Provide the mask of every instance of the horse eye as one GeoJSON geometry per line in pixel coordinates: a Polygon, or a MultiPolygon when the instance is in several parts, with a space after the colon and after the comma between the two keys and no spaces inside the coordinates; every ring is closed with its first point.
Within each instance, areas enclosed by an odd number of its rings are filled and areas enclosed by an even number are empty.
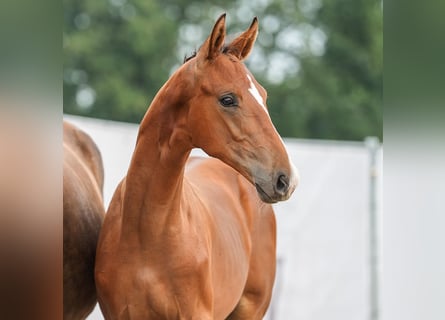
{"type": "Polygon", "coordinates": [[[219,100],[220,104],[224,107],[233,107],[237,106],[237,102],[235,96],[234,96],[231,94],[226,94],[228,95],[223,95],[219,100]]]}

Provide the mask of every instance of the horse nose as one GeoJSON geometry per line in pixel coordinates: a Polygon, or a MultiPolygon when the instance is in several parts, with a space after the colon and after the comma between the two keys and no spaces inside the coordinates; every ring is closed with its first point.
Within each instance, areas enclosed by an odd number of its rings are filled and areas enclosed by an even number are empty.
{"type": "Polygon", "coordinates": [[[287,175],[283,174],[279,174],[275,184],[275,192],[281,196],[282,196],[286,195],[289,189],[289,178],[287,175]]]}

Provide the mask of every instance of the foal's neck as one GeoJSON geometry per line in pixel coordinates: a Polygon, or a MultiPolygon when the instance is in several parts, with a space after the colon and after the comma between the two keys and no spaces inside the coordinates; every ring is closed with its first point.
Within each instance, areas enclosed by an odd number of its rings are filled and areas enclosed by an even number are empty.
{"type": "Polygon", "coordinates": [[[186,99],[178,89],[178,82],[181,82],[181,75],[175,74],[161,89],[155,98],[141,123],[136,145],[126,179],[122,208],[122,236],[138,237],[139,242],[146,234],[152,237],[162,232],[165,226],[174,223],[174,219],[178,219],[183,182],[185,164],[192,148],[186,121],[186,114],[187,110],[186,99]]]}

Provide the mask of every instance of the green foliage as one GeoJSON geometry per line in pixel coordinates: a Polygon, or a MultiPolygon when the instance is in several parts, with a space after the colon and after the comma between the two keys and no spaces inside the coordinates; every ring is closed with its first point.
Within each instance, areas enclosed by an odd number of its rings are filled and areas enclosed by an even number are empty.
{"type": "Polygon", "coordinates": [[[256,46],[247,64],[256,77],[268,91],[270,114],[279,132],[284,136],[308,138],[357,140],[369,135],[382,136],[382,10],[380,0],[298,0],[250,0],[232,1],[146,0],[65,0],[65,23],[64,38],[65,60],[64,83],[64,112],[139,123],[151,100],[168,77],[170,72],[181,63],[184,55],[198,48],[209,32],[217,16],[224,12],[228,13],[228,32],[240,32],[246,28],[256,14],[260,21],[260,32],[256,46]]]}
{"type": "Polygon", "coordinates": [[[103,0],[92,1],[82,0],[65,0],[64,62],[64,112],[134,122],[139,122],[153,97],[168,77],[169,71],[176,59],[172,53],[176,44],[177,28],[174,22],[164,17],[157,1],[134,0],[129,2],[115,0],[110,2],[103,0]],[[83,88],[92,88],[96,94],[94,103],[90,108],[87,101],[83,107],[76,102],[76,94],[83,88]]]}

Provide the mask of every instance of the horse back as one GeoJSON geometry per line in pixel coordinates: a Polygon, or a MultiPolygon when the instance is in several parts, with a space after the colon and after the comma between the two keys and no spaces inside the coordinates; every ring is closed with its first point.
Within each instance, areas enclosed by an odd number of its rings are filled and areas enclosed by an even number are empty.
{"type": "Polygon", "coordinates": [[[64,157],[64,161],[69,161],[74,158],[77,158],[77,163],[84,165],[89,172],[93,175],[93,179],[92,179],[102,193],[104,182],[104,169],[101,154],[97,146],[90,136],[69,122],[64,121],[63,126],[64,157]],[[69,149],[73,152],[71,154],[67,153],[67,149],[69,149]]]}

